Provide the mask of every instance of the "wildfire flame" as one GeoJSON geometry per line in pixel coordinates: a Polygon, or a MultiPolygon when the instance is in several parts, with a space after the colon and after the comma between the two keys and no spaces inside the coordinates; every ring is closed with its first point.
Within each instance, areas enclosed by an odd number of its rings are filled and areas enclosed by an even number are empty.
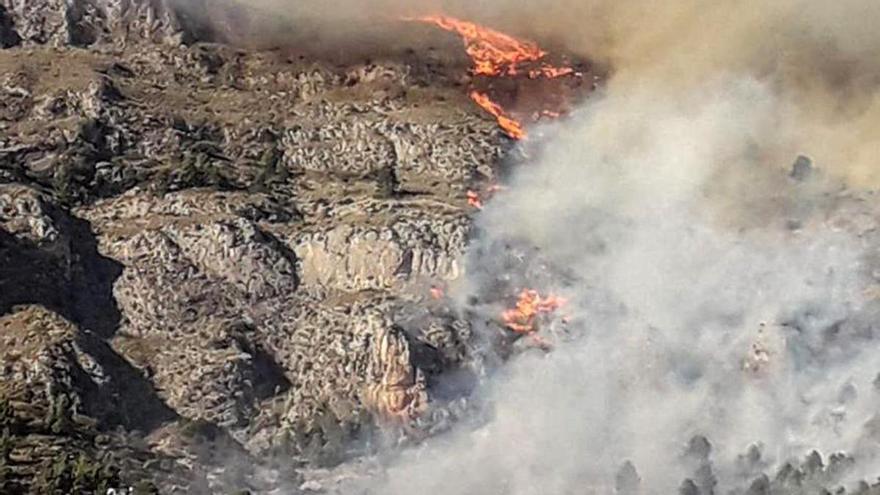
{"type": "Polygon", "coordinates": [[[508,116],[502,107],[490,99],[488,95],[473,90],[470,94],[471,99],[475,101],[479,106],[495,117],[499,125],[511,138],[519,140],[524,139],[527,135],[522,123],[508,116]]]}
{"type": "Polygon", "coordinates": [[[506,310],[502,314],[502,320],[509,329],[517,333],[524,334],[531,334],[537,331],[537,320],[540,315],[551,313],[564,306],[568,302],[563,298],[558,296],[550,295],[546,297],[542,297],[537,290],[524,289],[519,295],[515,308],[506,310]]]}
{"type": "MultiPolygon", "coordinates": [[[[511,36],[477,24],[443,15],[429,15],[418,17],[408,18],[404,20],[431,23],[445,30],[459,34],[464,42],[466,51],[472,60],[474,65],[472,72],[476,75],[492,77],[511,77],[523,75],[531,79],[549,79],[578,74],[572,67],[557,67],[543,63],[538,67],[532,67],[524,70],[521,66],[525,64],[537,64],[548,54],[532,41],[517,39],[511,36]]],[[[511,116],[502,106],[495,102],[485,93],[474,90],[470,94],[471,99],[496,118],[501,128],[513,139],[521,140],[527,136],[523,124],[511,116]]]]}
{"type": "Polygon", "coordinates": [[[495,184],[487,187],[483,196],[475,190],[467,190],[466,195],[468,204],[473,207],[478,209],[482,209],[484,205],[484,196],[491,197],[495,193],[503,190],[505,187],[495,184]]]}
{"type": "Polygon", "coordinates": [[[445,30],[458,33],[463,39],[468,54],[474,62],[474,74],[489,76],[517,75],[517,65],[527,62],[537,61],[548,55],[533,42],[520,40],[508,35],[474,23],[442,15],[431,15],[408,19],[410,20],[431,23],[445,30]]]}
{"type": "MultiPolygon", "coordinates": [[[[472,73],[477,76],[492,77],[526,77],[530,79],[552,79],[568,76],[581,77],[572,67],[558,67],[542,62],[548,54],[535,43],[527,40],[521,40],[501,32],[470,22],[443,15],[429,15],[403,19],[409,21],[429,23],[447,31],[456,33],[463,39],[466,51],[473,63],[472,73]]],[[[540,315],[552,313],[567,303],[565,299],[552,295],[543,298],[537,290],[525,289],[519,295],[515,308],[504,311],[500,317],[509,330],[536,338],[537,325],[540,315]]],[[[511,138],[519,140],[527,137],[524,125],[484,92],[472,89],[469,94],[470,98],[487,112],[495,117],[499,125],[511,138]]],[[[481,209],[485,203],[478,192],[471,190],[467,192],[467,201],[472,207],[481,209]]],[[[535,114],[534,119],[559,117],[560,113],[548,109],[535,114]]],[[[490,194],[500,190],[501,186],[490,186],[485,192],[490,194]]]]}
{"type": "Polygon", "coordinates": [[[430,293],[432,298],[436,300],[440,300],[444,298],[445,296],[445,292],[443,288],[436,286],[432,286],[429,290],[430,293]]]}

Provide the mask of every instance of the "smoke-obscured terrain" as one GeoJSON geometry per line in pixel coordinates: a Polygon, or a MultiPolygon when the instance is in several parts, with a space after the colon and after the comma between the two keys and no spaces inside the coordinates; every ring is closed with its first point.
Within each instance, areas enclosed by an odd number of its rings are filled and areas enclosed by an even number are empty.
{"type": "Polygon", "coordinates": [[[844,485],[880,473],[876,419],[880,398],[876,386],[880,363],[876,353],[876,261],[872,259],[873,233],[859,230],[844,189],[865,190],[876,186],[880,130],[877,126],[880,35],[872,28],[880,19],[880,6],[873,2],[777,2],[770,6],[746,2],[500,2],[468,7],[443,6],[560,43],[568,49],[608,63],[613,73],[604,91],[565,122],[544,131],[552,137],[533,147],[541,150],[511,178],[510,188],[489,205],[479,221],[481,235],[471,248],[462,294],[481,297],[504,268],[493,260],[512,244],[537,248],[542,262],[565,273],[565,279],[545,281],[545,288],[567,296],[567,332],[551,353],[520,356],[483,386],[488,397],[487,421],[437,440],[393,463],[375,493],[409,493],[414,485],[430,493],[590,493],[589,487],[606,494],[623,466],[633,466],[651,493],[672,493],[690,477],[704,494],[716,483],[724,491],[749,485],[760,472],[773,470],[816,449],[825,455],[845,451],[856,463],[836,481],[844,485]],[[694,457],[694,443],[705,440],[712,446],[694,457]]]}
{"type": "Polygon", "coordinates": [[[876,351],[880,287],[880,176],[876,162],[880,145],[880,4],[869,0],[749,2],[566,0],[301,0],[0,0],[0,331],[0,493],[87,493],[137,484],[139,493],[286,493],[604,494],[817,493],[843,486],[851,493],[878,493],[880,470],[880,360],[876,351]],[[536,42],[550,53],[547,63],[571,69],[559,78],[525,73],[474,74],[460,36],[406,17],[443,13],[536,42]],[[518,330],[505,319],[522,288],[554,297],[554,307],[518,330]],[[522,120],[530,138],[516,143],[497,126],[507,116],[522,120]],[[474,103],[483,90],[499,122],[474,103]]]}
{"type": "MultiPolygon", "coordinates": [[[[530,36],[550,45],[609,65],[615,73],[611,92],[644,90],[657,95],[687,94],[701,89],[706,81],[722,76],[753,77],[762,82],[776,99],[772,116],[779,131],[774,141],[759,143],[778,160],[795,152],[807,153],[835,173],[859,184],[876,185],[880,179],[871,163],[878,151],[878,132],[874,125],[880,116],[877,87],[880,77],[877,59],[880,54],[880,34],[875,27],[880,19],[880,5],[866,0],[819,2],[812,0],[785,0],[766,5],[746,1],[700,2],[681,0],[660,3],[646,0],[619,2],[604,0],[554,0],[540,1],[488,0],[470,3],[456,0],[425,0],[418,2],[387,0],[327,2],[311,1],[261,0],[237,7],[251,23],[240,24],[239,30],[251,41],[290,42],[294,39],[302,47],[337,46],[336,54],[364,49],[361,44],[380,52],[425,38],[399,21],[402,17],[430,13],[446,13],[480,21],[514,34],[530,36]]],[[[229,9],[217,9],[229,17],[229,9]]]]}
{"type": "Polygon", "coordinates": [[[719,80],[684,100],[659,98],[651,91],[605,96],[555,131],[541,160],[519,171],[510,190],[490,204],[481,221],[484,233],[467,268],[476,292],[497,275],[488,254],[511,242],[537,246],[544,262],[565,269],[567,281],[545,287],[570,298],[568,336],[559,340],[553,353],[520,357],[485,388],[492,408],[487,423],[407,457],[388,472],[388,482],[376,493],[406,493],[414,483],[447,493],[582,493],[585,485],[606,493],[624,462],[631,461],[651,493],[672,493],[686,477],[698,477],[700,464],[683,455],[691,438],[703,436],[712,444],[713,473],[724,490],[745,485],[764,468],[774,468],[815,448],[824,454],[847,451],[858,461],[855,479],[878,472],[876,433],[870,425],[880,403],[875,383],[880,365],[876,352],[876,302],[870,290],[874,282],[864,238],[834,223],[857,221],[835,210],[833,195],[816,179],[799,182],[756,157],[754,145],[775,140],[774,96],[757,80],[719,80]],[[754,446],[762,454],[758,466],[745,467],[736,461],[754,446]]]}

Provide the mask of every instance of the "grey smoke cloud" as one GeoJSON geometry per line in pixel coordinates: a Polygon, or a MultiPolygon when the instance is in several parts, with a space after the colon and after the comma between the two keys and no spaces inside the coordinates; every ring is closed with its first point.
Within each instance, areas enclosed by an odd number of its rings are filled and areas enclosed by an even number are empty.
{"type": "MultiPolygon", "coordinates": [[[[672,493],[694,467],[679,456],[693,435],[705,435],[713,445],[712,462],[721,488],[739,486],[745,481],[735,468],[737,456],[756,443],[771,467],[815,448],[827,453],[844,450],[859,460],[852,478],[880,473],[877,441],[864,426],[880,408],[880,396],[872,384],[880,369],[873,326],[878,305],[866,290],[873,284],[870,234],[853,227],[857,220],[835,210],[837,187],[870,188],[878,184],[880,48],[880,4],[872,0],[751,2],[563,0],[533,1],[310,1],[259,0],[248,4],[236,30],[241,39],[352,44],[368,39],[383,47],[407,43],[394,21],[398,16],[438,11],[469,18],[607,63],[613,72],[603,91],[566,121],[549,128],[541,156],[521,168],[478,220],[483,234],[473,252],[511,239],[540,248],[542,258],[571,272],[574,281],[555,288],[569,299],[572,339],[562,339],[551,354],[527,353],[514,359],[483,384],[488,420],[476,426],[466,425],[402,455],[367,487],[375,493],[519,494],[607,492],[620,465],[630,460],[652,493],[672,493]],[[798,154],[812,156],[823,176],[804,183],[791,180],[786,173],[798,154]]],[[[497,274],[474,253],[461,289],[464,296],[497,274]]],[[[235,14],[215,22],[237,25],[235,14]]]]}
{"type": "MultiPolygon", "coordinates": [[[[614,69],[613,87],[650,85],[655,93],[688,92],[701,86],[704,80],[722,74],[754,77],[772,86],[778,97],[779,124],[786,132],[772,147],[777,159],[795,152],[807,153],[837,176],[862,187],[880,184],[880,176],[872,160],[880,150],[880,136],[874,124],[880,117],[880,99],[877,89],[880,78],[880,32],[875,28],[880,22],[880,4],[867,0],[842,0],[828,3],[815,0],[779,0],[770,3],[736,0],[718,2],[633,0],[625,2],[606,0],[340,0],[333,2],[314,0],[174,0],[195,16],[205,16],[222,33],[241,43],[294,46],[299,49],[323,50],[338,58],[352,53],[375,57],[386,51],[426,43],[427,34],[398,19],[406,16],[442,12],[478,21],[513,34],[532,37],[547,45],[602,62],[614,69]]],[[[437,31],[436,41],[454,37],[437,31]]]]}
{"type": "MultiPolygon", "coordinates": [[[[755,163],[755,146],[776,141],[785,131],[777,126],[778,96],[772,86],[751,78],[719,77],[686,94],[658,95],[649,87],[605,94],[552,132],[543,157],[517,172],[509,190],[491,203],[480,220],[486,246],[507,238],[537,246],[545,259],[574,273],[576,283],[557,288],[572,301],[566,311],[573,319],[574,340],[561,340],[550,355],[530,354],[516,358],[486,386],[489,421],[431,442],[395,462],[372,488],[374,493],[409,494],[415,485],[427,493],[610,493],[619,466],[631,460],[650,493],[673,493],[684,478],[693,476],[693,467],[679,457],[689,439],[702,434],[713,444],[713,470],[723,491],[748,483],[735,468],[737,457],[758,444],[769,467],[818,449],[826,454],[845,450],[860,461],[858,475],[877,474],[876,441],[864,429],[880,404],[872,383],[880,369],[870,320],[878,308],[864,291],[872,283],[861,241],[855,233],[822,224],[829,211],[821,199],[824,185],[797,184],[777,169],[755,163]],[[792,218],[803,221],[801,229],[789,229],[792,218]]],[[[471,262],[467,270],[471,281],[498,276],[471,262]]]]}
{"type": "MultiPolygon", "coordinates": [[[[854,219],[837,210],[836,192],[843,182],[856,189],[875,182],[878,35],[869,26],[879,18],[876,5],[861,0],[831,4],[793,0],[773,3],[621,2],[477,3],[475,14],[608,62],[614,71],[605,89],[568,121],[547,129],[540,158],[524,165],[478,219],[483,234],[473,252],[509,239],[537,247],[548,264],[564,267],[576,281],[554,288],[570,299],[573,340],[562,339],[551,354],[529,353],[513,359],[485,385],[487,422],[463,427],[401,456],[369,488],[375,493],[411,493],[413,486],[426,493],[607,493],[621,464],[631,461],[651,493],[673,493],[695,467],[680,456],[691,437],[704,434],[712,444],[713,473],[723,491],[748,483],[736,459],[756,444],[769,468],[817,449],[827,454],[842,450],[856,457],[858,468],[842,483],[880,472],[876,439],[866,426],[880,407],[880,396],[872,385],[880,368],[873,325],[878,305],[866,290],[874,283],[867,232],[836,226],[854,219]],[[803,184],[788,178],[788,169],[801,152],[814,158],[823,175],[803,184]]],[[[498,274],[473,254],[461,289],[466,293],[498,274]]]]}

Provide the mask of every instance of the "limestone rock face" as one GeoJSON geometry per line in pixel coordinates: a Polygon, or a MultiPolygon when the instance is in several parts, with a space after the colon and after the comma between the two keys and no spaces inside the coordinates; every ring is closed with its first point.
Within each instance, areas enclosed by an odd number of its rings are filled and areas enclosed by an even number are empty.
{"type": "Polygon", "coordinates": [[[40,306],[21,306],[0,318],[0,423],[3,427],[4,457],[0,463],[0,487],[6,493],[27,493],[92,489],[103,483],[114,486],[139,481],[146,485],[161,479],[160,484],[190,484],[187,473],[169,463],[164,474],[143,469],[140,459],[165,462],[126,434],[108,435],[108,431],[148,431],[164,423],[175,421],[176,415],[155,396],[152,385],[97,336],[83,330],[57,314],[40,306]],[[74,477],[77,467],[97,470],[95,476],[87,478],[74,477]]]}
{"type": "MultiPolygon", "coordinates": [[[[467,67],[430,50],[345,61],[281,45],[264,51],[227,42],[244,39],[253,12],[229,7],[232,0],[0,0],[0,493],[107,493],[110,488],[136,487],[135,494],[300,493],[303,467],[332,468],[397,433],[413,439],[440,429],[469,410],[461,397],[474,388],[480,359],[475,328],[500,329],[488,314],[518,281],[563,276],[563,267],[546,267],[531,247],[487,249],[473,260],[498,278],[484,277],[486,300],[474,303],[479,316],[452,311],[439,288],[463,276],[462,258],[472,227],[467,193],[494,183],[512,143],[466,95],[467,67]]],[[[758,451],[746,469],[750,493],[817,493],[851,462],[844,455],[784,466],[774,480],[760,477],[767,465],[758,451]]],[[[811,220],[854,233],[867,245],[880,245],[880,204],[873,198],[841,193],[827,217],[792,218],[791,226],[809,233],[811,220]]],[[[783,344],[760,336],[742,364],[755,375],[776,365],[774,349],[783,344]]],[[[704,457],[683,487],[698,493],[715,491],[713,468],[704,457]]],[[[633,465],[619,477],[620,492],[646,489],[633,465]]],[[[880,416],[865,424],[875,440],[880,434],[880,416]]],[[[856,493],[878,493],[878,486],[864,485],[856,493]]]]}
{"type": "Polygon", "coordinates": [[[270,487],[282,466],[263,472],[266,460],[285,459],[285,466],[338,463],[378,426],[410,429],[435,406],[433,379],[466,364],[470,327],[428,296],[428,287],[457,279],[470,228],[466,191],[492,178],[509,141],[461,91],[459,67],[426,69],[396,60],[344,65],[197,41],[235,35],[234,11],[212,32],[175,3],[155,0],[0,1],[0,56],[0,322],[4,329],[1,401],[34,402],[32,429],[13,433],[26,444],[42,433],[101,463],[106,449],[93,443],[101,435],[107,446],[134,445],[147,469],[107,456],[107,461],[176,494],[270,487]],[[228,480],[218,450],[228,451],[245,469],[228,480]],[[51,432],[53,410],[58,432],[51,432]]]}
{"type": "Polygon", "coordinates": [[[110,293],[112,280],[119,272],[119,265],[97,253],[94,239],[85,224],[51,203],[50,197],[20,185],[0,185],[0,289],[0,310],[7,311],[17,304],[41,304],[58,312],[77,324],[82,325],[99,334],[109,334],[119,315],[110,293]]]}
{"type": "Polygon", "coordinates": [[[146,428],[174,418],[174,413],[155,399],[148,383],[96,336],[79,331],[76,326],[54,313],[36,306],[28,306],[0,319],[0,325],[3,329],[4,379],[14,386],[27,383],[27,390],[20,390],[31,406],[45,410],[50,421],[62,422],[66,419],[57,416],[63,412],[91,417],[108,426],[123,425],[133,428],[146,428]]]}
{"type": "Polygon", "coordinates": [[[88,46],[99,42],[141,40],[153,41],[172,40],[183,31],[174,8],[163,0],[8,0],[4,0],[0,6],[0,15],[6,32],[4,46],[8,47],[20,44],[46,44],[54,46],[88,46]]]}
{"type": "Polygon", "coordinates": [[[299,164],[306,170],[316,172],[348,173],[358,175],[375,174],[392,165],[403,187],[411,183],[417,185],[436,180],[447,182],[468,180],[470,174],[479,169],[487,170],[485,164],[498,160],[498,148],[480,134],[481,120],[470,116],[444,124],[419,122],[398,117],[405,115],[406,108],[399,102],[388,100],[372,107],[360,104],[332,104],[322,103],[306,105],[300,115],[309,125],[297,125],[287,131],[282,140],[286,160],[299,164]]]}
{"type": "Polygon", "coordinates": [[[303,235],[298,241],[296,248],[301,257],[303,280],[305,284],[346,291],[390,289],[400,285],[402,281],[413,278],[454,279],[460,275],[459,258],[468,228],[466,220],[462,217],[440,217],[411,221],[401,220],[392,225],[375,228],[344,224],[323,232],[303,235]]]}

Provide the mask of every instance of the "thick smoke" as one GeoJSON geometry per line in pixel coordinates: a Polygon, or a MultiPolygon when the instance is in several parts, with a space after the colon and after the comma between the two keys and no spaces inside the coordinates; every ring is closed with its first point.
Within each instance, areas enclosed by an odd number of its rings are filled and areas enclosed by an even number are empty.
{"type": "Polygon", "coordinates": [[[763,4],[740,0],[716,2],[635,0],[624,2],[609,0],[340,0],[333,2],[314,0],[170,0],[214,26],[216,32],[233,41],[264,46],[285,46],[304,51],[323,52],[336,59],[354,56],[378,57],[397,50],[426,43],[426,33],[399,19],[407,16],[441,12],[476,20],[517,35],[531,36],[550,47],[562,49],[607,64],[616,72],[612,85],[617,93],[648,84],[654,93],[688,92],[720,74],[751,75],[769,85],[776,95],[779,138],[770,148],[781,157],[796,151],[806,153],[833,170],[834,174],[858,185],[878,185],[880,176],[872,161],[880,149],[875,123],[880,117],[880,65],[876,62],[880,56],[880,4],[867,0],[843,0],[832,2],[813,0],[780,0],[763,4]]]}
{"type": "Polygon", "coordinates": [[[880,475],[876,426],[880,396],[875,383],[880,367],[875,326],[878,307],[870,291],[875,275],[870,253],[878,239],[859,229],[859,219],[841,210],[840,187],[867,188],[876,182],[878,60],[880,5],[870,1],[817,2],[787,0],[767,5],[750,2],[534,2],[493,1],[477,5],[475,15],[492,17],[516,31],[522,18],[536,19],[532,32],[607,62],[614,71],[604,90],[567,121],[547,130],[541,154],[514,174],[508,190],[491,202],[478,221],[482,234],[474,245],[462,291],[477,296],[499,274],[483,253],[507,244],[536,246],[544,262],[569,272],[556,290],[569,298],[570,338],[560,340],[551,354],[527,353],[513,359],[485,385],[488,421],[432,441],[392,463],[371,490],[382,494],[427,493],[608,493],[619,473],[635,470],[651,493],[673,493],[685,478],[727,489],[744,485],[762,469],[772,469],[815,448],[824,453],[844,451],[856,458],[856,469],[840,482],[880,475]],[[799,154],[811,155],[819,169],[808,175],[802,158],[795,178],[788,173],[799,154]],[[750,448],[761,457],[745,467],[742,457],[750,448]]]}
{"type": "Polygon", "coordinates": [[[849,479],[880,474],[876,420],[880,399],[875,380],[880,369],[876,334],[877,304],[868,290],[874,281],[871,233],[859,231],[859,219],[840,211],[839,188],[866,189],[879,183],[880,122],[880,4],[874,0],[780,0],[772,2],[729,1],[503,0],[462,1],[344,0],[338,2],[259,0],[237,6],[237,15],[211,13],[220,28],[252,43],[348,47],[399,47],[411,42],[400,16],[438,12],[467,17],[602,62],[613,70],[605,88],[567,121],[549,129],[539,157],[524,165],[478,220],[482,234],[475,242],[461,292],[480,297],[488,281],[501,275],[483,254],[508,243],[535,246],[546,263],[569,272],[555,289],[572,300],[566,309],[572,338],[560,339],[551,353],[526,353],[505,364],[484,387],[487,420],[477,426],[464,426],[398,458],[369,489],[381,494],[438,493],[607,493],[617,477],[639,477],[652,493],[674,493],[685,476],[728,489],[815,448],[826,454],[844,450],[858,461],[849,479]],[[799,181],[787,173],[799,155],[811,156],[818,170],[799,181]],[[752,447],[762,458],[745,467],[740,456],[752,447]],[[700,436],[712,443],[710,455],[700,445],[700,436]]]}
{"type": "MultiPolygon", "coordinates": [[[[702,434],[712,443],[713,474],[724,488],[740,486],[756,473],[738,468],[737,457],[756,444],[769,468],[817,448],[826,454],[844,450],[857,458],[868,474],[880,473],[875,457],[877,438],[872,439],[864,426],[878,410],[880,396],[871,384],[880,370],[880,358],[872,350],[875,309],[863,293],[870,282],[860,238],[842,228],[839,232],[823,224],[827,208],[820,184],[802,184],[759,162],[754,145],[779,138],[775,118],[778,100],[766,85],[749,78],[720,78],[685,96],[656,95],[649,87],[619,95],[611,93],[583,109],[573,120],[557,129],[544,157],[519,172],[507,193],[494,201],[481,219],[485,246],[524,241],[539,248],[544,259],[573,273],[575,282],[559,289],[573,301],[567,309],[575,338],[558,342],[553,353],[519,356],[485,388],[491,408],[488,423],[433,443],[394,464],[377,493],[409,493],[415,485],[429,493],[587,493],[590,486],[606,494],[619,467],[630,460],[652,493],[673,493],[684,478],[694,476],[694,465],[681,456],[689,440],[702,434]]],[[[472,262],[468,273],[473,286],[497,275],[472,262]]]]}

